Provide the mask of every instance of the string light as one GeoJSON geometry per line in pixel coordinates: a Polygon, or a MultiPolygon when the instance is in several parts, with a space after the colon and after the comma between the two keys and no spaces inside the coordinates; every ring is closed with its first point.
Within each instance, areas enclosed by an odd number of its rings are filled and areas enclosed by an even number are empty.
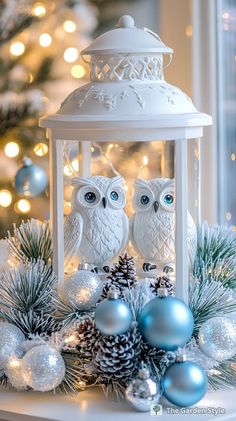
{"type": "Polygon", "coordinates": [[[147,156],[144,156],[143,159],[143,164],[144,166],[148,165],[149,160],[147,156]]]}
{"type": "Polygon", "coordinates": [[[39,38],[39,42],[42,47],[47,47],[51,45],[52,41],[52,37],[47,33],[42,33],[44,34],[41,34],[39,38]]]}
{"type": "Polygon", "coordinates": [[[187,25],[185,29],[185,35],[188,37],[192,37],[193,31],[192,25],[187,25]]]}
{"type": "Polygon", "coordinates": [[[38,143],[34,148],[34,152],[36,155],[41,157],[47,154],[48,152],[48,146],[44,143],[38,143]]]}
{"type": "Polygon", "coordinates": [[[227,212],[226,215],[226,220],[230,221],[232,217],[231,213],[229,212],[227,212]]]}
{"type": "Polygon", "coordinates": [[[86,72],[83,66],[81,65],[74,65],[71,69],[71,75],[75,78],[83,78],[85,76],[86,72]]]}
{"type": "Polygon", "coordinates": [[[232,153],[231,156],[231,160],[234,161],[236,160],[236,154],[234,153],[232,153]]]}
{"type": "Polygon", "coordinates": [[[77,48],[71,47],[72,48],[67,48],[64,52],[64,59],[66,62],[71,63],[75,62],[78,58],[78,52],[77,48]]]}
{"type": "Polygon", "coordinates": [[[33,8],[32,11],[33,15],[39,17],[41,17],[45,15],[46,13],[46,8],[44,4],[42,3],[36,3],[33,8]]]}
{"type": "Polygon", "coordinates": [[[25,50],[25,46],[22,42],[18,41],[13,43],[10,45],[10,50],[11,54],[15,56],[19,56],[23,54],[25,50]]]}
{"type": "Polygon", "coordinates": [[[224,12],[222,16],[224,20],[225,19],[226,20],[230,18],[230,14],[228,12],[224,12]]]}
{"type": "Polygon", "coordinates": [[[12,195],[10,191],[5,189],[1,189],[3,190],[0,190],[0,206],[1,206],[5,208],[9,206],[12,202],[12,195]]]}
{"type": "Polygon", "coordinates": [[[72,21],[70,20],[68,20],[64,22],[63,27],[65,31],[66,32],[71,33],[75,32],[76,28],[76,24],[72,21]]]}
{"type": "Polygon", "coordinates": [[[29,85],[31,83],[32,83],[34,79],[32,73],[29,73],[28,78],[29,85]]]}
{"type": "Polygon", "coordinates": [[[22,213],[27,214],[31,209],[31,202],[30,204],[29,200],[25,199],[20,199],[16,204],[16,208],[22,213]]]}
{"type": "Polygon", "coordinates": [[[15,142],[10,142],[8,143],[7,143],[4,149],[5,155],[9,157],[9,158],[13,158],[17,156],[19,154],[20,148],[19,150],[19,145],[15,142]]]}

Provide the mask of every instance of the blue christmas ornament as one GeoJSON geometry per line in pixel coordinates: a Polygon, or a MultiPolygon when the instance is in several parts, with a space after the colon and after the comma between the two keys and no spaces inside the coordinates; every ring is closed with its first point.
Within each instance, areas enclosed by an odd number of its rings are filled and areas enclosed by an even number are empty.
{"type": "Polygon", "coordinates": [[[27,158],[23,158],[23,165],[17,172],[15,178],[15,187],[18,193],[23,195],[27,197],[34,197],[40,195],[44,191],[48,184],[48,178],[46,173],[43,167],[36,165],[32,163],[31,159],[27,158]]]}
{"type": "Polygon", "coordinates": [[[139,318],[139,329],[148,344],[154,347],[168,351],[172,351],[185,345],[191,337],[193,332],[194,322],[193,316],[188,306],[181,300],[172,296],[167,296],[167,289],[160,289],[159,293],[159,297],[157,297],[148,302],[143,308],[139,318]],[[160,294],[164,294],[161,297],[160,294]]]}
{"type": "Polygon", "coordinates": [[[108,293],[108,298],[102,302],[97,305],[95,312],[95,324],[98,329],[102,334],[107,335],[119,335],[126,332],[129,328],[131,324],[132,320],[132,314],[130,309],[128,305],[123,300],[119,299],[117,291],[111,290],[108,293]]]}
{"type": "Polygon", "coordinates": [[[162,386],[163,394],[168,401],[177,406],[182,407],[186,407],[194,405],[202,399],[207,391],[208,385],[207,377],[203,369],[197,364],[190,361],[182,361],[180,362],[176,362],[169,367],[166,371],[163,377],[162,382],[162,386]]]}

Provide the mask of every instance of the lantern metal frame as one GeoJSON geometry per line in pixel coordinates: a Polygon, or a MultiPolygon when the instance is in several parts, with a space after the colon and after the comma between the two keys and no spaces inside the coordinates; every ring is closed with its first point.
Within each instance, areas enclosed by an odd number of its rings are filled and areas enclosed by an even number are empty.
{"type": "Polygon", "coordinates": [[[136,142],[175,140],[175,215],[176,221],[175,225],[176,263],[176,295],[188,303],[188,261],[187,228],[188,196],[187,147],[188,139],[194,139],[203,137],[203,127],[213,124],[211,117],[196,110],[191,101],[183,92],[164,81],[163,74],[163,54],[169,54],[173,51],[164,45],[157,35],[148,30],[135,28],[133,18],[125,16],[120,19],[118,28],[108,32],[101,36],[87,49],[82,52],[83,57],[91,55],[91,82],[75,91],[63,102],[60,110],[54,115],[40,119],[40,126],[47,128],[47,136],[50,142],[50,189],[51,213],[53,236],[53,266],[58,279],[59,285],[63,285],[64,276],[63,189],[63,141],[78,141],[80,162],[79,176],[90,176],[91,152],[91,142],[136,142]],[[101,68],[105,62],[109,62],[109,66],[102,73],[94,67],[101,68]],[[147,75],[147,62],[151,64],[149,77],[147,75]],[[115,74],[114,78],[114,69],[119,69],[115,74]],[[129,60],[133,55],[137,58],[129,60]]]}

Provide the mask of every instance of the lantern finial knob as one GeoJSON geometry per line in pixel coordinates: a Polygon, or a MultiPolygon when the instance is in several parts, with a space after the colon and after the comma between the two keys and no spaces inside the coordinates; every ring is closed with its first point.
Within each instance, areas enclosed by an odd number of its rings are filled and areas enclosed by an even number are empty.
{"type": "Polygon", "coordinates": [[[118,22],[118,26],[121,28],[134,28],[135,26],[135,22],[133,17],[129,15],[124,15],[121,17],[120,18],[118,22]]]}

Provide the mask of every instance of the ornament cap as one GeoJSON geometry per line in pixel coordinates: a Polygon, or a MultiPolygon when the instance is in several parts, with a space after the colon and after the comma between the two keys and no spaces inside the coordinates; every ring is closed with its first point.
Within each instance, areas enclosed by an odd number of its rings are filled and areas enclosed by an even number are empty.
{"type": "Polygon", "coordinates": [[[144,364],[143,360],[141,363],[141,368],[139,369],[138,376],[141,379],[148,379],[150,376],[150,372],[146,365],[147,364],[144,364]]]}
{"type": "Polygon", "coordinates": [[[157,290],[158,296],[159,298],[163,298],[168,297],[169,294],[167,288],[158,288],[157,290]]]}
{"type": "Polygon", "coordinates": [[[119,297],[119,293],[117,289],[116,288],[113,288],[109,289],[109,290],[107,294],[107,299],[114,300],[118,299],[119,297]]]}
{"type": "Polygon", "coordinates": [[[176,357],[176,362],[179,363],[186,362],[187,360],[187,356],[184,354],[178,354],[176,357]]]}
{"type": "Polygon", "coordinates": [[[24,167],[28,167],[28,166],[32,165],[32,160],[28,157],[26,156],[22,158],[22,163],[24,167]]]}

